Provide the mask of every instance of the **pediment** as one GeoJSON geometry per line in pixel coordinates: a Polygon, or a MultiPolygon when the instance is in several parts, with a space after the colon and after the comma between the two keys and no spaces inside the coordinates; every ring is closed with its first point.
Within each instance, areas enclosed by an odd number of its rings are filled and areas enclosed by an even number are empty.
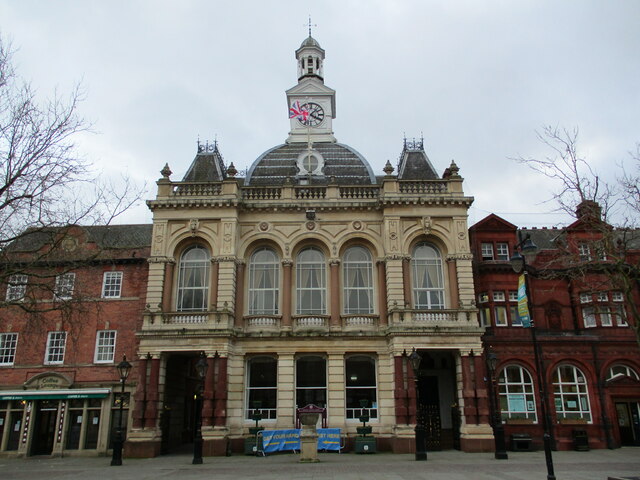
{"type": "Polygon", "coordinates": [[[481,220],[471,227],[472,230],[479,231],[516,231],[517,227],[511,223],[500,217],[494,214],[491,214],[481,220]]]}
{"type": "Polygon", "coordinates": [[[286,91],[287,96],[300,95],[335,95],[335,90],[329,87],[318,81],[314,80],[305,81],[307,82],[300,83],[286,91]]]}
{"type": "Polygon", "coordinates": [[[619,375],[615,377],[606,381],[605,383],[605,387],[623,387],[632,386],[636,387],[640,386],[640,381],[629,376],[625,375],[619,375]]]}

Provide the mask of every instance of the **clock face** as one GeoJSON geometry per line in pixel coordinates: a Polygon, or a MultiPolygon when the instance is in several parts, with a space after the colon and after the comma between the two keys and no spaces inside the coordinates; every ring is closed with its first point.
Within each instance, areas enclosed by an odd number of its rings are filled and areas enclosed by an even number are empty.
{"type": "Polygon", "coordinates": [[[318,125],[323,122],[324,116],[324,110],[318,103],[309,102],[302,105],[301,108],[308,113],[302,120],[299,116],[299,120],[302,125],[313,127],[318,125]]]}

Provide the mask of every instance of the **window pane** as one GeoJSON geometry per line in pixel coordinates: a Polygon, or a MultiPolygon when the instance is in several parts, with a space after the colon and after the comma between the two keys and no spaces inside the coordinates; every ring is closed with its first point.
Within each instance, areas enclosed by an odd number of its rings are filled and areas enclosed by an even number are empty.
{"type": "Polygon", "coordinates": [[[299,408],[311,403],[322,407],[326,407],[326,361],[324,358],[315,356],[306,356],[298,359],[296,363],[296,404],[299,408]]]}
{"type": "Polygon", "coordinates": [[[345,252],[343,263],[344,312],[347,314],[369,314],[373,313],[373,267],[370,254],[367,250],[361,247],[352,247],[345,252]]]}
{"type": "Polygon", "coordinates": [[[578,369],[571,365],[564,365],[557,368],[554,374],[553,384],[556,413],[559,418],[570,418],[574,419],[579,418],[591,421],[591,417],[587,387],[584,374],[578,369]]]}
{"type": "Polygon", "coordinates": [[[279,260],[276,254],[272,250],[265,247],[258,250],[251,256],[249,268],[249,315],[274,315],[278,313],[279,271],[279,260]]]}
{"type": "Polygon", "coordinates": [[[297,258],[296,274],[297,304],[297,314],[326,314],[326,273],[324,256],[319,250],[312,248],[301,251],[297,258]]]}
{"type": "Polygon", "coordinates": [[[102,297],[107,298],[116,298],[120,297],[121,293],[122,279],[122,272],[104,272],[103,283],[102,297]]]}
{"type": "Polygon", "coordinates": [[[180,260],[177,297],[177,311],[206,311],[208,302],[210,257],[207,250],[200,246],[194,246],[185,251],[182,255],[180,260]]]}
{"type": "Polygon", "coordinates": [[[537,422],[535,399],[533,393],[533,388],[532,377],[526,369],[516,365],[509,365],[500,372],[498,385],[501,409],[501,413],[503,420],[511,418],[515,418],[530,419],[537,422]]]}
{"type": "Polygon", "coordinates": [[[256,357],[248,360],[247,398],[247,402],[245,410],[245,418],[251,419],[254,413],[259,412],[264,419],[275,419],[277,416],[277,359],[270,357],[256,357]]]}
{"type": "Polygon", "coordinates": [[[414,249],[412,260],[413,265],[412,272],[414,303],[415,309],[444,309],[444,281],[442,265],[442,260],[439,252],[432,246],[423,242],[414,249]]]}

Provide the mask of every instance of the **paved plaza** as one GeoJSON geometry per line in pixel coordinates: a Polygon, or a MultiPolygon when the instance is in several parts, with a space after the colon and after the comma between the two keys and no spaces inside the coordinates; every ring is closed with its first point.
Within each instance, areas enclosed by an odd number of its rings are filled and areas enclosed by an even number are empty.
{"type": "MultiPolygon", "coordinates": [[[[299,455],[290,453],[259,457],[236,455],[229,457],[205,457],[203,465],[192,465],[190,454],[169,455],[151,459],[124,459],[122,467],[110,467],[110,457],[78,457],[56,458],[31,457],[24,459],[0,458],[0,479],[5,480],[40,479],[49,480],[89,479],[94,480],[112,479],[125,480],[187,480],[204,479],[219,480],[236,479],[292,480],[296,479],[367,480],[416,480],[420,479],[439,480],[495,479],[516,480],[546,480],[546,470],[543,452],[509,452],[509,460],[495,460],[492,454],[472,454],[455,451],[430,452],[428,462],[416,462],[412,455],[383,453],[371,455],[320,453],[320,463],[302,464],[298,462],[299,455]]],[[[613,450],[595,450],[588,452],[553,452],[557,480],[606,480],[610,478],[640,478],[640,448],[629,447],[613,450]]]]}

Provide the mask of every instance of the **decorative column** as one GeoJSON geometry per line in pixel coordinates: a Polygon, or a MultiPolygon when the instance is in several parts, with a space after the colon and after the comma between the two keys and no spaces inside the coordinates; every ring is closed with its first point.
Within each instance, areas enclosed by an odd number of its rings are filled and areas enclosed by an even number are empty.
{"type": "Polygon", "coordinates": [[[330,290],[331,294],[330,311],[330,327],[333,329],[338,329],[341,327],[340,310],[340,292],[339,271],[340,259],[332,259],[330,262],[330,290]]]}
{"type": "Polygon", "coordinates": [[[211,260],[211,280],[210,284],[209,305],[209,311],[217,310],[218,284],[219,268],[219,264],[217,259],[213,258],[211,260]]]}
{"type": "Polygon", "coordinates": [[[238,262],[236,265],[235,302],[235,326],[239,327],[243,326],[243,319],[244,311],[243,313],[244,299],[244,276],[245,266],[244,262],[238,262]]]}
{"type": "Polygon", "coordinates": [[[147,402],[144,415],[144,427],[151,429],[155,428],[157,423],[158,407],[158,403],[159,397],[158,393],[159,383],[160,361],[160,357],[155,357],[151,359],[151,366],[149,378],[149,385],[147,391],[147,402]]]}
{"type": "Polygon", "coordinates": [[[214,410],[213,414],[215,427],[223,427],[226,425],[227,415],[227,396],[228,386],[227,375],[228,357],[216,356],[214,364],[215,378],[215,393],[216,391],[214,406],[214,410]]]}
{"type": "Polygon", "coordinates": [[[379,260],[376,265],[377,265],[378,283],[378,295],[379,325],[385,325],[388,323],[387,314],[388,316],[387,305],[387,292],[385,264],[384,260],[379,260]]]}
{"type": "Polygon", "coordinates": [[[410,257],[403,257],[402,262],[403,285],[404,301],[404,306],[405,308],[410,306],[412,297],[411,292],[411,272],[410,257]]]}
{"type": "Polygon", "coordinates": [[[162,312],[168,312],[172,311],[172,298],[173,282],[175,266],[175,262],[172,260],[165,263],[164,274],[163,286],[162,295],[162,312]]]}
{"type": "Polygon", "coordinates": [[[204,384],[202,418],[202,425],[208,427],[212,425],[212,421],[214,396],[214,378],[215,374],[214,369],[214,365],[215,357],[211,357],[207,356],[207,365],[208,365],[204,382],[204,384]]]}
{"type": "Polygon", "coordinates": [[[459,308],[459,294],[457,274],[456,262],[455,258],[447,258],[447,265],[449,285],[450,298],[451,304],[451,308],[455,310],[459,308]]]}
{"type": "Polygon", "coordinates": [[[282,261],[283,275],[282,316],[282,321],[281,326],[290,328],[292,324],[292,267],[293,263],[291,259],[286,259],[282,261]]]}
{"type": "Polygon", "coordinates": [[[138,380],[136,390],[134,394],[135,403],[135,407],[132,414],[133,418],[132,425],[133,429],[141,429],[144,427],[145,409],[147,401],[146,395],[147,393],[147,361],[150,356],[146,355],[139,359],[138,368],[138,380]]]}

